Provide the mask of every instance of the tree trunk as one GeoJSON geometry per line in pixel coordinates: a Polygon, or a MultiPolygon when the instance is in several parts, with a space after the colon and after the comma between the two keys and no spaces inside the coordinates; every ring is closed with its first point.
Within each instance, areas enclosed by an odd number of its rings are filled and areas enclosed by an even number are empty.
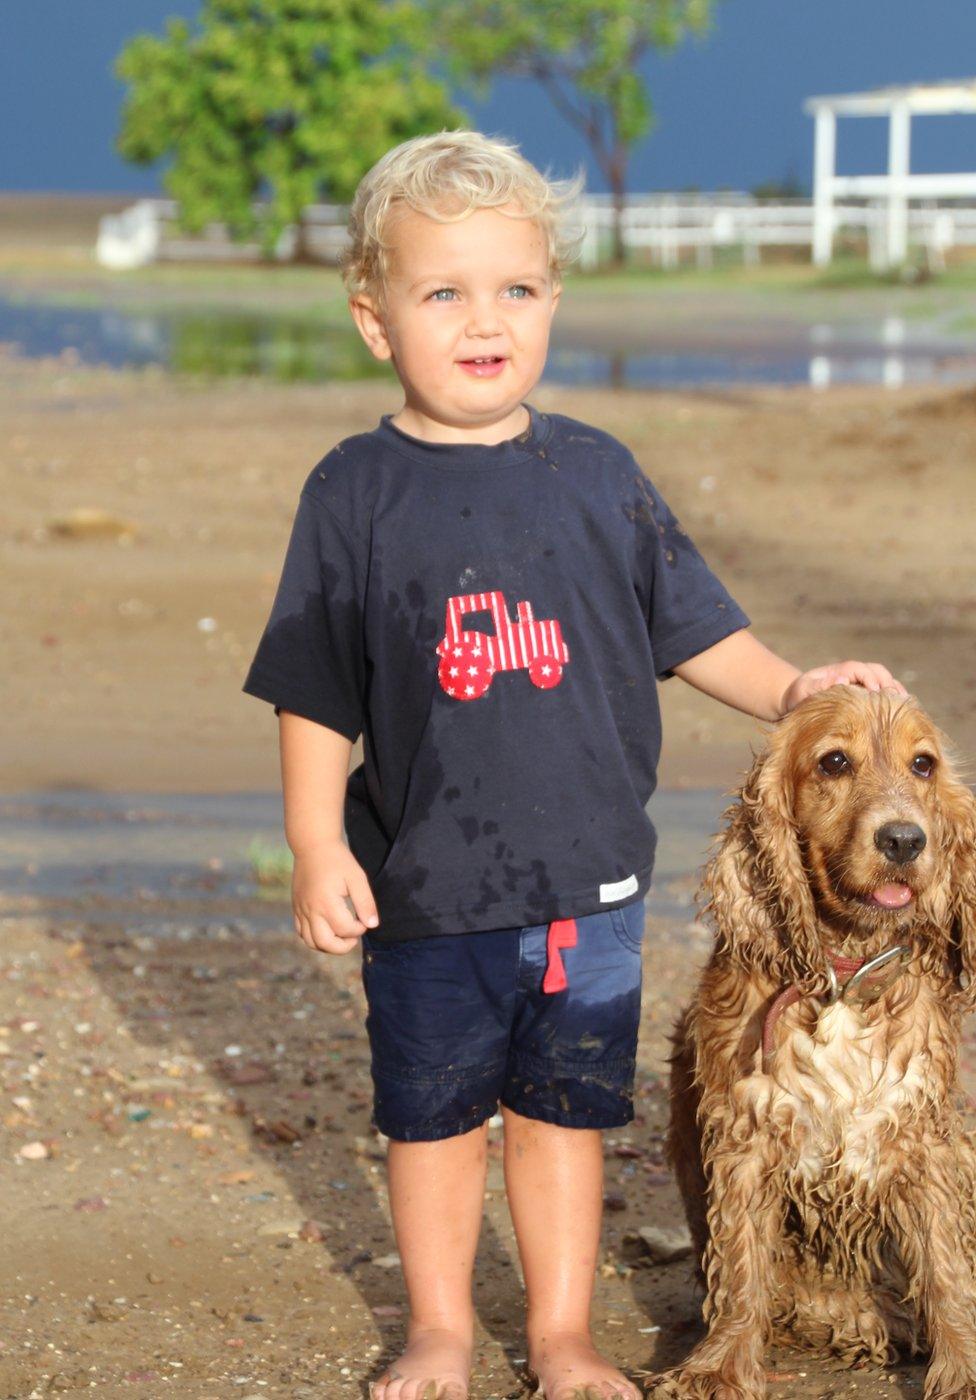
{"type": "Polygon", "coordinates": [[[614,270],[622,270],[626,265],[627,253],[624,235],[623,219],[626,203],[626,149],[619,143],[615,149],[610,163],[609,176],[613,201],[612,253],[609,266],[614,270]]]}
{"type": "Polygon", "coordinates": [[[296,238],[292,262],[296,264],[308,264],[317,263],[318,259],[312,256],[308,234],[308,227],[303,212],[299,216],[296,222],[296,238]]]}

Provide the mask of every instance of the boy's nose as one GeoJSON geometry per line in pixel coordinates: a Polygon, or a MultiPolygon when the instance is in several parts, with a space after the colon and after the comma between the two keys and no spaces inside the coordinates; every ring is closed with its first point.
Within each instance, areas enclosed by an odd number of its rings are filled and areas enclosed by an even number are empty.
{"type": "Polygon", "coordinates": [[[493,302],[486,304],[475,304],[472,308],[466,330],[468,334],[474,337],[483,337],[492,336],[501,332],[501,322],[497,306],[493,302]]]}

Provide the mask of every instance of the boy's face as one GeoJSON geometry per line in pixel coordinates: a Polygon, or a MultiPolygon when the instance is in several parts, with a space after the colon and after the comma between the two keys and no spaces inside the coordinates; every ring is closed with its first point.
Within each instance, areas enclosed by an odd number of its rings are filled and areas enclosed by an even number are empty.
{"type": "Polygon", "coordinates": [[[551,280],[545,234],[533,219],[514,217],[497,209],[477,209],[457,222],[443,223],[401,205],[391,215],[386,234],[391,244],[383,309],[366,295],[350,297],[350,308],[361,334],[377,359],[391,359],[404,389],[411,424],[477,429],[518,413],[522,401],[543,374],[551,322],[562,289],[551,280]]]}

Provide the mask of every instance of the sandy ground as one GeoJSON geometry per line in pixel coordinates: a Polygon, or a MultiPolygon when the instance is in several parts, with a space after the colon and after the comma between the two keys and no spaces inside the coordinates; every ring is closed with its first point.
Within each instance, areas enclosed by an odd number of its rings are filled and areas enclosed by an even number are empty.
{"type": "MultiPolygon", "coordinates": [[[[140,938],[138,891],[128,907],[1,900],[0,1027],[6,1258],[0,1320],[0,1397],[11,1400],[56,1393],[222,1400],[228,1396],[357,1397],[401,1344],[403,1301],[383,1185],[382,1146],[369,1131],[369,1076],[358,971],[350,961],[319,959],[295,943],[283,903],[279,935],[253,931],[248,900],[185,916],[185,937],[140,938]]],[[[175,383],[160,372],[118,374],[59,362],[28,364],[9,357],[0,374],[5,722],[0,735],[0,780],[8,794],[36,787],[188,791],[270,789],[279,781],[271,710],[239,690],[270,603],[299,487],[312,464],[340,437],[371,425],[392,404],[382,386],[175,383]],[[98,507],[132,523],[124,538],[63,538],[53,523],[73,507],[98,507]]],[[[628,442],[769,645],[803,667],[852,656],[885,661],[967,754],[975,753],[972,537],[976,395],[948,390],[768,390],[706,395],[538,389],[534,402],[602,425],[628,442]]],[[[608,1201],[594,1314],[597,1340],[635,1375],[680,1357],[698,1335],[697,1305],[687,1264],[649,1265],[631,1237],[640,1224],[674,1222],[678,1195],[661,1159],[665,1035],[708,941],[694,919],[686,880],[687,918],[657,921],[646,989],[637,1122],[606,1139],[608,1201]]],[[[478,1345],[473,1400],[522,1394],[519,1277],[495,1131],[478,1274],[478,1345]]],[[[665,736],[662,787],[732,786],[763,727],[674,680],[661,687],[665,736]]],[[[791,1356],[770,1358],[773,1395],[919,1394],[919,1368],[845,1373],[791,1356]]]]}
{"type": "MultiPolygon", "coordinates": [[[[246,907],[227,902],[171,940],[138,937],[134,912],[87,919],[80,912],[0,918],[0,1081],[3,1087],[4,1288],[0,1311],[0,1397],[21,1400],[65,1393],[217,1400],[278,1396],[301,1400],[357,1400],[403,1344],[404,1302],[384,1182],[384,1144],[369,1127],[370,1081],[357,965],[310,955],[293,937],[249,930],[246,907]]],[[[596,1343],[635,1380],[682,1357],[702,1332],[689,1261],[663,1266],[649,1260],[635,1234],[642,1225],[673,1227],[682,1214],[677,1191],[662,1158],[665,1036],[708,942],[699,926],[657,919],[648,953],[635,1122],[604,1137],[606,1206],[593,1311],[596,1343]]],[[[500,1129],[491,1128],[488,1189],[474,1285],[477,1321],[472,1400],[526,1396],[521,1280],[516,1246],[503,1192],[500,1129]]],[[[918,1366],[847,1371],[796,1352],[769,1356],[770,1397],[918,1396],[923,1372],[918,1366]]],[[[976,1084],[971,1041],[964,1054],[964,1083],[976,1084]]]]}
{"type": "MultiPolygon", "coordinates": [[[[259,381],[175,382],[157,371],[119,373],[60,362],[25,362],[10,356],[0,377],[0,467],[4,498],[0,614],[6,657],[6,716],[0,740],[0,782],[10,791],[57,784],[128,790],[226,790],[267,788],[277,783],[276,725],[270,708],[239,691],[271,602],[299,489],[310,467],[341,437],[368,427],[394,403],[384,384],[277,385],[259,381]],[[132,526],[121,538],[63,538],[55,521],[76,507],[98,507],[132,526]]],[[[976,753],[976,719],[969,699],[976,674],[971,526],[975,502],[976,392],[954,389],[767,389],[696,395],[538,386],[535,403],[602,425],[630,444],[710,563],[748,613],[757,637],[802,668],[851,657],[883,661],[919,698],[965,753],[976,753]]],[[[763,731],[759,722],[704,696],[676,678],[660,687],[665,730],[661,786],[726,786],[740,775],[763,731]]]]}

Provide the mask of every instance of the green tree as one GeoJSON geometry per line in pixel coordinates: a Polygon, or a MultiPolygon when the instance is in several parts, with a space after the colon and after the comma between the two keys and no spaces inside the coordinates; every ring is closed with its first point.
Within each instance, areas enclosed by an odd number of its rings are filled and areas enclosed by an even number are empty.
{"type": "Polygon", "coordinates": [[[451,105],[444,83],[426,72],[415,42],[424,27],[411,0],[205,0],[196,34],[183,19],[169,19],[164,38],[145,34],[134,37],[119,55],[114,71],[129,86],[116,147],[124,158],[142,166],[173,157],[162,178],[168,194],[179,203],[181,228],[196,233],[210,220],[225,220],[233,238],[257,237],[269,257],[283,229],[293,223],[299,230],[297,258],[307,257],[303,210],[316,201],[348,202],[361,175],[390,147],[417,134],[465,124],[464,114],[451,105]],[[256,218],[251,203],[267,198],[267,210],[256,218]]]}
{"type": "Polygon", "coordinates": [[[647,135],[656,123],[652,102],[637,67],[648,50],[670,51],[688,34],[706,34],[710,27],[713,0],[426,0],[431,46],[442,56],[450,76],[483,99],[488,93],[491,78],[502,73],[538,80],[561,115],[584,136],[612,192],[614,213],[614,262],[624,261],[622,222],[629,160],[635,143],[647,135]]]}

